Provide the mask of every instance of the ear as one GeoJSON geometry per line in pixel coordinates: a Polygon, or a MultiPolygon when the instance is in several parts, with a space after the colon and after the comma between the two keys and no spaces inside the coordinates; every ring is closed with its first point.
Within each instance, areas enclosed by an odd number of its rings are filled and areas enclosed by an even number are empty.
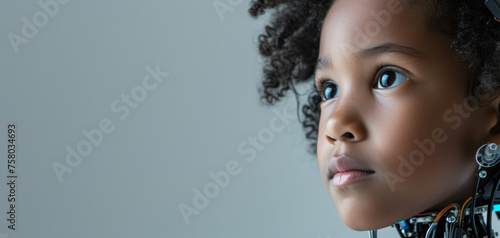
{"type": "Polygon", "coordinates": [[[488,122],[493,122],[490,125],[488,140],[489,142],[493,142],[497,144],[500,144],[500,97],[498,96],[493,100],[486,106],[488,109],[488,122]]]}

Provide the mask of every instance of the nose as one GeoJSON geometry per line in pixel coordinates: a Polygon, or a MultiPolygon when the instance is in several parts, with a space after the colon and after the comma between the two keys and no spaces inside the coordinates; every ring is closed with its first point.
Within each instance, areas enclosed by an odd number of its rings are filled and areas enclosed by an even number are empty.
{"type": "Polygon", "coordinates": [[[327,140],[331,143],[338,141],[349,142],[357,142],[361,141],[365,139],[367,135],[367,131],[362,116],[361,107],[355,105],[357,102],[346,100],[342,101],[338,101],[328,116],[325,128],[325,136],[327,140]]]}

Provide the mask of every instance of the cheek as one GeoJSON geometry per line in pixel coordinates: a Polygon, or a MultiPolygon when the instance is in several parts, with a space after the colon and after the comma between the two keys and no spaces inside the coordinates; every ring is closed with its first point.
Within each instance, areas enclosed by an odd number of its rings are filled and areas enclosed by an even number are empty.
{"type": "Polygon", "coordinates": [[[471,143],[469,138],[472,133],[472,127],[465,126],[454,131],[448,122],[442,119],[443,112],[450,108],[453,102],[432,103],[423,101],[413,104],[402,101],[401,103],[389,105],[386,110],[378,110],[373,116],[374,120],[370,131],[374,141],[372,151],[379,152],[374,154],[374,164],[387,177],[390,173],[392,180],[392,190],[395,190],[397,195],[415,203],[421,203],[423,209],[442,200],[461,189],[468,186],[471,172],[474,168],[474,143],[471,143]],[[424,205],[423,201],[427,201],[424,205]]]}
{"type": "Polygon", "coordinates": [[[318,128],[317,150],[318,165],[319,165],[320,172],[324,182],[325,182],[325,186],[327,186],[327,167],[326,169],[329,158],[328,151],[329,150],[325,147],[331,146],[327,140],[326,139],[324,131],[327,117],[322,112],[321,115],[320,120],[318,128]]]}
{"type": "Polygon", "coordinates": [[[382,104],[382,106],[375,107],[371,112],[370,119],[367,123],[370,133],[370,137],[373,146],[372,150],[380,153],[381,162],[386,165],[397,164],[399,160],[397,158],[402,156],[405,157],[418,148],[416,141],[424,141],[432,137],[432,132],[438,128],[444,127],[444,123],[436,113],[431,112],[425,103],[418,104],[408,100],[408,101],[402,100],[398,102],[390,102],[382,104]]]}

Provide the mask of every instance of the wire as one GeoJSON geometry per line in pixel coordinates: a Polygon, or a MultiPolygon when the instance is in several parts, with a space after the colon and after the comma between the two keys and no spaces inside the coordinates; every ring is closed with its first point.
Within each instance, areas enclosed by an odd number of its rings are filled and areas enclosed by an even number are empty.
{"type": "MultiPolygon", "coordinates": [[[[473,196],[472,201],[471,199],[470,213],[471,221],[472,225],[472,229],[474,233],[475,237],[479,238],[479,237],[476,225],[475,214],[475,205],[477,196],[473,196]]],[[[478,190],[480,177],[478,176],[477,176],[474,183],[474,189],[473,194],[476,195],[478,190]]]]}
{"type": "Polygon", "coordinates": [[[433,222],[428,229],[426,233],[426,234],[425,238],[429,238],[431,237],[430,235],[432,234],[433,228],[434,230],[437,225],[437,223],[435,222],[433,222]]]}
{"type": "Polygon", "coordinates": [[[452,208],[455,208],[456,211],[460,210],[458,204],[453,203],[448,205],[439,212],[437,216],[434,220],[435,223],[439,221],[442,216],[449,210],[452,208]]]}
{"type": "Polygon", "coordinates": [[[472,196],[468,198],[464,203],[461,209],[459,223],[459,227],[461,227],[462,220],[463,216],[463,213],[465,208],[472,198],[472,196]]]}

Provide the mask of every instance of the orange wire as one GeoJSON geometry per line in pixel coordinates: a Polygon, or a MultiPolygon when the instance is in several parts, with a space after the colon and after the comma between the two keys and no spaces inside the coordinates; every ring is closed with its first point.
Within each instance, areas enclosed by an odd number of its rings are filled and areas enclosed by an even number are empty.
{"type": "Polygon", "coordinates": [[[461,226],[463,215],[464,208],[465,208],[467,203],[472,199],[472,196],[468,198],[464,203],[461,209],[459,223],[459,227],[461,227],[461,226]]]}
{"type": "Polygon", "coordinates": [[[439,213],[435,219],[434,222],[438,222],[440,218],[445,214],[443,213],[446,213],[449,209],[454,208],[458,211],[458,206],[455,204],[450,204],[448,205],[443,209],[439,213]]]}

